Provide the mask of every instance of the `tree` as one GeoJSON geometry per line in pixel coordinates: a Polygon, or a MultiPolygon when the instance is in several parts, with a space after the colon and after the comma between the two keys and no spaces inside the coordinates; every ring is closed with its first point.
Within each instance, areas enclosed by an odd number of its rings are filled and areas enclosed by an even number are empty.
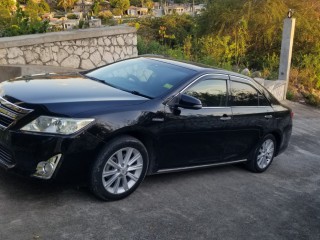
{"type": "Polygon", "coordinates": [[[110,3],[110,5],[114,8],[116,8],[120,10],[122,14],[130,7],[130,1],[128,0],[111,0],[110,3]]]}
{"type": "Polygon", "coordinates": [[[144,5],[143,6],[147,7],[149,12],[151,12],[154,5],[154,2],[151,0],[145,0],[144,5]]]}
{"type": "Polygon", "coordinates": [[[27,0],[27,5],[26,3],[25,11],[26,15],[28,15],[31,19],[32,20],[41,20],[39,16],[47,12],[50,12],[50,8],[48,4],[47,4],[45,0],[42,0],[38,3],[37,3],[33,0],[27,0]]]}
{"type": "Polygon", "coordinates": [[[58,0],[58,2],[57,6],[59,6],[63,8],[66,13],[67,11],[67,9],[72,8],[73,8],[74,4],[76,1],[77,0],[58,0]]]}
{"type": "Polygon", "coordinates": [[[15,3],[16,4],[14,0],[1,0],[0,2],[0,6],[4,7],[11,10],[11,9],[15,7],[15,3]]]}
{"type": "Polygon", "coordinates": [[[40,10],[41,8],[43,11],[44,12],[50,12],[50,7],[46,0],[41,0],[39,3],[40,10]]]}
{"type": "Polygon", "coordinates": [[[8,8],[4,7],[5,6],[0,5],[0,31],[3,31],[7,26],[10,22],[11,15],[10,14],[10,10],[9,12],[8,8]]]}
{"type": "Polygon", "coordinates": [[[130,0],[130,4],[137,7],[141,7],[142,5],[141,4],[141,0],[130,0]]]}
{"type": "Polygon", "coordinates": [[[94,3],[92,7],[93,14],[96,16],[98,16],[98,15],[101,10],[101,5],[100,7],[101,0],[94,0],[94,3]]]}

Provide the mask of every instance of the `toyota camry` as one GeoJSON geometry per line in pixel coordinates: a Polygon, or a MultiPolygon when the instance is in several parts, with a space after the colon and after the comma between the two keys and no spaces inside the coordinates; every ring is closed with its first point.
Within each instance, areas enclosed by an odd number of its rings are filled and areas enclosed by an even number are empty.
{"type": "Polygon", "coordinates": [[[8,170],[36,178],[50,180],[66,176],[88,176],[88,182],[93,193],[102,200],[115,200],[123,198],[134,192],[146,175],[188,170],[226,164],[242,163],[253,172],[264,172],[270,165],[275,157],[287,148],[292,129],[292,111],[277,100],[262,86],[251,78],[232,72],[151,56],[142,56],[125,60],[88,71],[66,74],[57,74],[53,73],[20,77],[0,83],[0,166],[8,170]]]}

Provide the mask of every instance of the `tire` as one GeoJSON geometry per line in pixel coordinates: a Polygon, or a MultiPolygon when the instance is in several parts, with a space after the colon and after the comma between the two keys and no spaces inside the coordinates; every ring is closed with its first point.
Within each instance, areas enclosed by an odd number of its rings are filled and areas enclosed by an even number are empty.
{"type": "Polygon", "coordinates": [[[256,147],[250,155],[251,155],[248,160],[246,164],[247,169],[248,169],[253,172],[260,173],[266,171],[271,164],[273,160],[276,150],[276,141],[275,137],[271,134],[268,134],[258,143],[256,147]]]}
{"type": "Polygon", "coordinates": [[[108,143],[102,150],[98,156],[92,167],[90,177],[90,188],[94,195],[103,200],[118,200],[126,197],[135,191],[145,177],[148,166],[148,153],[144,145],[137,139],[130,136],[121,136],[108,143]]]}

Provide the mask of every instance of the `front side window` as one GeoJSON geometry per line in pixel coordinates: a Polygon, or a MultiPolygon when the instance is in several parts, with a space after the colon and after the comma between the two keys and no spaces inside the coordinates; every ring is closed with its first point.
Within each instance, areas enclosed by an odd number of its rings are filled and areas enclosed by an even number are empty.
{"type": "Polygon", "coordinates": [[[226,106],[227,94],[227,84],[226,80],[211,79],[207,79],[198,82],[185,91],[184,94],[185,94],[198,98],[202,103],[203,107],[221,107],[226,106]]]}

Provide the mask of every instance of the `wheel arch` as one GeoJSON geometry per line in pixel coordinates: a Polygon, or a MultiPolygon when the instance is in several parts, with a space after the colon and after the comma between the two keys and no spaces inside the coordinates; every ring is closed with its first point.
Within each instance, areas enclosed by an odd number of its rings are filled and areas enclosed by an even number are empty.
{"type": "Polygon", "coordinates": [[[123,131],[125,130],[118,131],[110,135],[105,138],[102,145],[98,147],[98,152],[107,144],[117,138],[124,136],[130,136],[135,138],[139,140],[146,147],[148,154],[149,162],[147,171],[147,175],[149,175],[155,172],[156,172],[157,166],[156,162],[157,154],[156,155],[157,149],[156,151],[157,141],[155,135],[150,132],[143,129],[126,129],[128,130],[123,131]]]}
{"type": "Polygon", "coordinates": [[[281,132],[279,131],[274,131],[269,134],[273,135],[276,140],[276,147],[275,156],[277,156],[278,155],[282,140],[281,132]]]}

